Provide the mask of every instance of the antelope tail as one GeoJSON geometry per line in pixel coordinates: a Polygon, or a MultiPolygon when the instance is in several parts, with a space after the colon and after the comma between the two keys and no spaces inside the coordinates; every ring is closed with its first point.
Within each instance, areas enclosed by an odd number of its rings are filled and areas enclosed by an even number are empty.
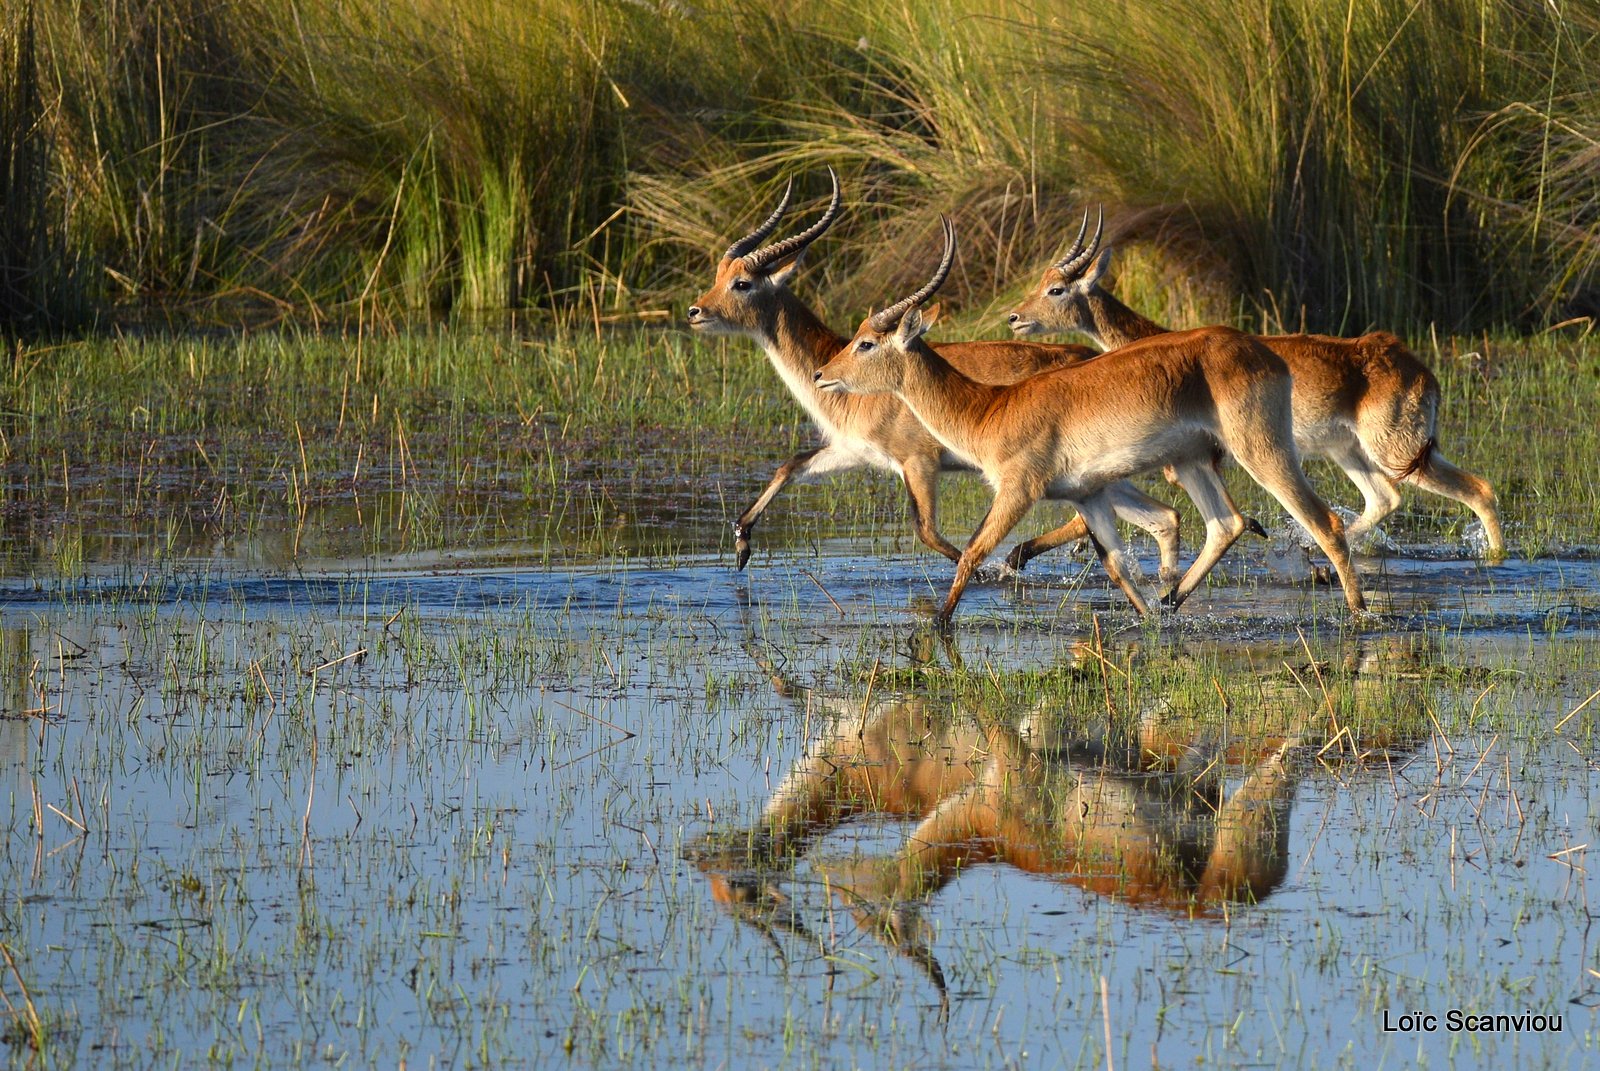
{"type": "Polygon", "coordinates": [[[1395,473],[1395,479],[1402,481],[1426,468],[1430,458],[1436,448],[1436,439],[1430,436],[1415,457],[1402,469],[1395,473]]]}

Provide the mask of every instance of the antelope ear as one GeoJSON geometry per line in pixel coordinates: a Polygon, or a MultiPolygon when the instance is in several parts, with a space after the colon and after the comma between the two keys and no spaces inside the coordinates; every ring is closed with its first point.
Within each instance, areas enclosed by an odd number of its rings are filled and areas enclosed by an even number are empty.
{"type": "Polygon", "coordinates": [[[779,259],[765,269],[763,273],[766,279],[775,286],[781,287],[786,285],[798,269],[805,255],[806,248],[802,248],[790,256],[779,259]]]}
{"type": "Polygon", "coordinates": [[[1098,283],[1107,270],[1112,257],[1114,247],[1106,246],[1098,255],[1083,278],[1082,287],[1086,290],[1098,283]]]}
{"type": "Polygon", "coordinates": [[[912,308],[902,318],[896,332],[898,341],[903,345],[908,345],[929,330],[937,319],[940,312],[940,305],[936,304],[927,308],[912,308]]]}

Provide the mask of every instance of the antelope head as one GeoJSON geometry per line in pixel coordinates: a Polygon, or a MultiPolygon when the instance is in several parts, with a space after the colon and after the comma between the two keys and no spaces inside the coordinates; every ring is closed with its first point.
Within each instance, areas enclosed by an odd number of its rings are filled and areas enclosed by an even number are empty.
{"type": "Polygon", "coordinates": [[[921,359],[921,337],[939,317],[939,305],[924,310],[920,307],[945,281],[954,262],[956,247],[954,228],[948,219],[941,217],[944,239],[943,256],[931,279],[915,292],[895,304],[868,316],[848,344],[825,365],[814,373],[814,380],[819,389],[836,393],[880,393],[897,391],[903,384],[908,363],[921,359]]]}
{"type": "Polygon", "coordinates": [[[1078,236],[1063,257],[1046,269],[1039,286],[1008,315],[1008,323],[1016,336],[1071,331],[1093,332],[1094,325],[1088,298],[1107,269],[1112,249],[1100,250],[1104,218],[1102,209],[1099,214],[1095,233],[1085,248],[1084,237],[1087,230],[1088,212],[1086,208],[1078,236]]]}
{"type": "Polygon", "coordinates": [[[778,225],[789,205],[793,182],[789,184],[775,209],[755,230],[732,244],[720,260],[713,285],[687,310],[687,322],[694,331],[711,334],[756,334],[769,329],[777,308],[777,297],[791,279],[808,247],[833,225],[842,203],[837,174],[829,167],[832,190],[830,203],[823,215],[804,231],[763,247],[761,243],[778,225]]]}

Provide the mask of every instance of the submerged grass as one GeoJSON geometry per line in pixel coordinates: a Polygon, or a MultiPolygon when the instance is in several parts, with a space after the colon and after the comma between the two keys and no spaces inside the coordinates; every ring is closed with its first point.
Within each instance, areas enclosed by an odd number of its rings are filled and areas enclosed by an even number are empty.
{"type": "MultiPolygon", "coordinates": [[[[760,358],[733,346],[709,349],[678,333],[611,329],[525,333],[441,328],[358,337],[290,331],[237,335],[140,335],[18,349],[0,394],[0,462],[4,467],[3,504],[13,568],[73,573],[84,564],[219,555],[282,564],[302,558],[353,558],[404,551],[496,549],[535,560],[714,550],[773,466],[812,434],[760,358]]],[[[865,533],[898,513],[897,497],[884,508],[855,482],[831,485],[807,511],[837,512],[838,528],[773,525],[774,539],[791,529],[805,538],[865,533]]]]}
{"type": "Polygon", "coordinates": [[[949,0],[862,6],[815,0],[778,10],[716,0],[693,5],[576,0],[477,3],[302,0],[26,0],[0,17],[0,322],[13,332],[83,321],[122,302],[231,305],[310,318],[550,304],[610,315],[660,309],[790,173],[839,168],[852,209],[827,248],[827,294],[852,313],[905,281],[908,246],[933,236],[939,210],[956,215],[965,247],[951,295],[967,305],[984,302],[1048,255],[1085,198],[1110,202],[1114,235],[1140,244],[1154,290],[1184,292],[1213,318],[1238,316],[1342,330],[1435,323],[1457,331],[1594,313],[1600,200],[1593,162],[1600,135],[1600,3],[1510,4],[1225,0],[1071,8],[949,0]]]}

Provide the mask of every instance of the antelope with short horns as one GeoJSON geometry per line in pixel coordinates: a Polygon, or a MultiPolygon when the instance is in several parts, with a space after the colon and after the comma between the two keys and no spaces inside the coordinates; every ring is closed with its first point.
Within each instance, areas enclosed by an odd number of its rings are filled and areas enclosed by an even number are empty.
{"type": "Polygon", "coordinates": [[[948,623],[975,569],[1041,497],[1069,500],[1078,507],[1103,566],[1141,615],[1151,610],[1129,571],[1105,493],[1114,482],[1169,465],[1206,520],[1207,539],[1203,550],[1165,601],[1174,608],[1182,603],[1246,527],[1213,463],[1219,448],[1229,453],[1310,532],[1337,570],[1351,612],[1365,610],[1364,599],[1350,561],[1340,521],[1315,494],[1300,468],[1290,420],[1291,375],[1283,360],[1247,335],[1221,326],[1151,338],[1008,386],[978,384],[929,346],[922,337],[938,314],[921,308],[947,277],[955,255],[955,231],[946,219],[944,254],[930,281],[905,299],[866,318],[851,341],[813,375],[818,389],[853,394],[891,393],[900,398],[947,450],[978,468],[995,491],[992,506],[958,561],[955,577],[937,621],[948,623]]]}
{"type": "MultiPolygon", "coordinates": [[[[1400,505],[1399,485],[1405,483],[1460,502],[1475,512],[1484,529],[1486,559],[1503,560],[1505,549],[1495,493],[1489,482],[1450,463],[1438,449],[1436,429],[1441,389],[1431,370],[1394,335],[1376,331],[1353,339],[1307,334],[1261,336],[1260,341],[1286,362],[1294,378],[1293,417],[1295,440],[1303,455],[1321,455],[1333,461],[1362,492],[1365,508],[1346,533],[1351,546],[1357,545],[1400,505]]],[[[1064,256],[1048,268],[1036,289],[1008,315],[1009,324],[1018,338],[1048,332],[1080,331],[1110,350],[1169,330],[1129,309],[1101,284],[1113,250],[1100,248],[1105,216],[1101,210],[1092,239],[1084,245],[1089,213],[1086,208],[1078,235],[1064,256]]]]}
{"type": "MultiPolygon", "coordinates": [[[[938,474],[942,471],[970,471],[970,467],[945,450],[893,396],[846,397],[818,390],[813,375],[845,342],[788,288],[808,248],[834,224],[842,205],[838,176],[829,168],[832,190],[827,210],[805,230],[781,241],[761,245],[786,214],[793,190],[792,179],[774,210],[755,230],[732,244],[722,256],[713,285],[687,310],[688,325],[697,333],[745,335],[762,346],[778,374],[821,432],[823,445],[798,452],[779,467],[760,496],[735,522],[736,568],[743,569],[751,553],[750,538],[761,515],[788,482],[866,466],[894,471],[904,482],[917,535],[923,543],[955,562],[961,553],[941,535],[936,524],[938,474]]],[[[1012,383],[1044,371],[1098,356],[1092,348],[1004,340],[945,344],[939,348],[945,359],[978,382],[1012,383]]],[[[1119,516],[1151,533],[1159,545],[1162,581],[1169,584],[1177,581],[1179,514],[1126,482],[1107,488],[1108,499],[1119,516]]],[[[1088,529],[1077,517],[1064,526],[1016,548],[1022,560],[1087,535],[1088,529]]]]}

